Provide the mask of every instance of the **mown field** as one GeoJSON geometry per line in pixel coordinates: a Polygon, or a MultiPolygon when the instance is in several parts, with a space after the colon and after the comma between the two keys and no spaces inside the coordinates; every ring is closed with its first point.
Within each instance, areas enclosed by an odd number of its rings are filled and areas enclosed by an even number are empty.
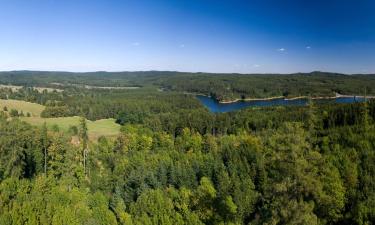
{"type": "MultiPolygon", "coordinates": [[[[20,117],[21,120],[36,126],[42,126],[45,122],[48,128],[52,129],[57,127],[64,132],[68,132],[71,127],[79,125],[79,116],[69,117],[47,118],[40,117],[41,112],[44,110],[45,106],[39,104],[16,100],[6,100],[0,99],[0,110],[3,111],[5,106],[9,113],[11,109],[15,109],[20,112],[22,111],[26,116],[27,111],[32,115],[29,117],[20,117]]],[[[115,123],[115,119],[103,119],[94,121],[87,120],[88,131],[89,133],[89,137],[91,140],[95,140],[101,136],[116,136],[120,131],[120,124],[115,123]]]]}

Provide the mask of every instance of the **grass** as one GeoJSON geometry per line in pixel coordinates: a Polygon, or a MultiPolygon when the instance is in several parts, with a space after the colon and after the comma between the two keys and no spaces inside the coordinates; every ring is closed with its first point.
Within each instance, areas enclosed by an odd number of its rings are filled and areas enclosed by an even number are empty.
{"type": "Polygon", "coordinates": [[[117,136],[120,132],[120,128],[121,126],[119,124],[115,123],[115,119],[111,118],[112,119],[103,119],[95,121],[88,121],[89,137],[90,135],[92,139],[96,139],[101,136],[117,136]]]}
{"type": "Polygon", "coordinates": [[[35,87],[33,88],[39,92],[43,92],[45,90],[48,92],[54,92],[54,91],[58,92],[62,92],[64,90],[60,89],[53,88],[43,87],[35,87]]]}
{"type": "Polygon", "coordinates": [[[0,99],[0,110],[3,110],[5,106],[7,107],[8,111],[8,113],[11,109],[15,109],[20,112],[21,111],[25,112],[24,113],[25,115],[28,111],[30,113],[32,117],[40,117],[41,112],[45,109],[45,106],[39,104],[27,102],[26,101],[14,100],[6,100],[0,99]]]}
{"type": "MultiPolygon", "coordinates": [[[[104,119],[100,120],[94,121],[87,120],[88,132],[90,140],[97,140],[101,136],[117,136],[120,132],[120,124],[115,123],[115,119],[104,119]]],[[[72,126],[79,126],[79,119],[78,115],[73,117],[64,117],[52,118],[30,117],[22,117],[21,120],[22,120],[36,126],[42,126],[45,122],[48,128],[51,129],[57,125],[60,130],[67,133],[72,126]]]]}
{"type": "MultiPolygon", "coordinates": [[[[31,115],[31,117],[20,117],[21,120],[36,126],[42,126],[45,122],[50,129],[57,125],[59,129],[64,132],[68,132],[72,126],[79,126],[79,116],[69,117],[47,118],[41,118],[40,116],[41,112],[45,109],[45,106],[39,104],[16,100],[4,100],[0,99],[0,111],[3,111],[4,106],[7,106],[8,112],[12,109],[15,109],[19,111],[23,111],[25,115],[28,111],[31,115]]],[[[115,119],[104,119],[100,120],[94,121],[87,120],[88,132],[90,140],[97,140],[101,136],[117,136],[120,132],[120,124],[115,123],[115,119]]]]}
{"type": "MultiPolygon", "coordinates": [[[[33,89],[37,90],[39,92],[43,92],[45,90],[48,92],[53,92],[55,91],[60,92],[64,91],[61,89],[45,87],[33,87],[33,89]]],[[[24,87],[22,86],[10,85],[6,85],[0,84],[0,89],[3,88],[7,88],[12,90],[13,91],[17,91],[24,87]]]]}
{"type": "Polygon", "coordinates": [[[0,84],[0,88],[7,88],[12,90],[13,91],[17,91],[22,88],[22,86],[10,85],[6,85],[0,84]]]}

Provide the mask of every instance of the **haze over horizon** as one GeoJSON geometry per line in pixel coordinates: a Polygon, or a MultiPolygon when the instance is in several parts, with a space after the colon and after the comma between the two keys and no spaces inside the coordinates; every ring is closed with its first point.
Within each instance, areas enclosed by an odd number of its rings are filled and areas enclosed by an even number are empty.
{"type": "Polygon", "coordinates": [[[102,70],[84,71],[80,71],[58,70],[25,70],[19,69],[21,70],[1,70],[0,73],[15,72],[34,72],[57,73],[78,73],[76,74],[83,73],[130,73],[153,72],[158,72],[181,73],[204,74],[225,74],[254,75],[267,75],[274,74],[279,75],[302,74],[307,74],[320,73],[329,74],[352,75],[375,75],[375,73],[364,72],[360,73],[347,73],[331,71],[321,71],[299,72],[292,72],[280,73],[274,72],[276,73],[264,72],[248,72],[250,73],[242,72],[216,72],[194,71],[189,71],[167,70],[111,70],[102,70]]]}
{"type": "Polygon", "coordinates": [[[0,71],[20,70],[67,71],[81,72],[94,71],[145,71],[149,70],[199,72],[240,73],[285,73],[325,71],[349,74],[358,73],[375,73],[375,2],[370,0],[357,1],[351,0],[343,1],[335,0],[299,1],[295,0],[279,1],[275,0],[231,1],[153,1],[77,0],[58,1],[52,0],[5,0],[0,3],[0,71]]]}

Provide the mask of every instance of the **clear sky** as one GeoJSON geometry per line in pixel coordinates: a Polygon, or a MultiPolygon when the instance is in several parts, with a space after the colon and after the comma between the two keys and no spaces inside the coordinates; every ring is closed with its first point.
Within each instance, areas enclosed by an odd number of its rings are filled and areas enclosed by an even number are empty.
{"type": "Polygon", "coordinates": [[[351,73],[375,73],[375,0],[250,0],[246,1],[230,0],[188,0],[184,1],[138,0],[0,0],[0,70],[44,70],[89,71],[105,70],[112,71],[157,70],[199,71],[206,72],[274,73],[307,72],[318,70],[351,73]]]}

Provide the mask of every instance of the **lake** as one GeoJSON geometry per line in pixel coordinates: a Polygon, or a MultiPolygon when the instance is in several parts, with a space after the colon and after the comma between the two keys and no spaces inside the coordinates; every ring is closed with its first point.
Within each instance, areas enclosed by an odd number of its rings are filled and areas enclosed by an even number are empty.
{"type": "MultiPolygon", "coordinates": [[[[197,97],[204,106],[208,108],[211,112],[220,113],[234,111],[249,107],[253,107],[276,106],[302,106],[307,104],[308,99],[300,99],[288,100],[280,98],[281,99],[264,100],[244,101],[240,101],[232,103],[220,103],[214,99],[210,97],[198,95],[197,97]]],[[[334,103],[348,103],[363,102],[365,98],[361,97],[340,97],[333,99],[324,99],[314,100],[314,102],[319,104],[334,103]]]]}

